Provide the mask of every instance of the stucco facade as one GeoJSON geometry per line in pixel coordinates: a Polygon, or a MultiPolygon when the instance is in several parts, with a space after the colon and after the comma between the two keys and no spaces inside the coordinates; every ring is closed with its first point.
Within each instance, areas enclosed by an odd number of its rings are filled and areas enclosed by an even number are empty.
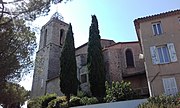
{"type": "Polygon", "coordinates": [[[136,19],[134,22],[138,38],[140,42],[144,57],[145,62],[146,72],[149,88],[149,89],[151,96],[156,96],[162,94],[173,95],[180,91],[180,37],[179,39],[180,33],[180,10],[174,10],[176,11],[172,11],[146,17],[136,19]]]}

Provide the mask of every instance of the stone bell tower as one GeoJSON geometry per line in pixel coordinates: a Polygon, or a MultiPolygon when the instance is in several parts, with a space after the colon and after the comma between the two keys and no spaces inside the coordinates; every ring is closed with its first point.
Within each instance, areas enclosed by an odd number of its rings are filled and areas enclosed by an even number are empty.
{"type": "Polygon", "coordinates": [[[41,33],[40,38],[39,49],[36,54],[35,68],[34,71],[32,87],[31,94],[31,98],[43,95],[47,93],[55,93],[59,95],[63,95],[60,91],[59,81],[60,63],[60,57],[66,34],[68,28],[68,24],[64,22],[63,21],[63,17],[57,12],[55,13],[54,13],[50,20],[41,28],[41,33]]]}

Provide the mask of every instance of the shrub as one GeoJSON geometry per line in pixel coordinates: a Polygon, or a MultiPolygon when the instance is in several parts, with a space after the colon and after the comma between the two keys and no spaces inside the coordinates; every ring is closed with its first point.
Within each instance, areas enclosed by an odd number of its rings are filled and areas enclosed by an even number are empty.
{"type": "Polygon", "coordinates": [[[71,96],[70,102],[70,106],[77,106],[81,105],[80,102],[80,98],[75,96],[71,96]]]}
{"type": "Polygon", "coordinates": [[[82,91],[78,91],[77,93],[77,97],[81,98],[87,96],[85,95],[87,94],[82,91]]]}
{"type": "Polygon", "coordinates": [[[98,103],[98,99],[95,97],[87,98],[89,97],[84,97],[80,99],[80,104],[85,105],[95,104],[98,103]]]}
{"type": "Polygon", "coordinates": [[[68,108],[68,103],[66,102],[64,102],[60,104],[60,108],[68,108]]]}
{"type": "Polygon", "coordinates": [[[148,98],[147,102],[144,103],[139,105],[138,108],[179,108],[180,106],[180,102],[178,94],[177,96],[171,96],[159,95],[161,96],[152,97],[148,98]]]}
{"type": "Polygon", "coordinates": [[[42,101],[38,98],[34,98],[34,99],[29,100],[27,104],[27,108],[41,108],[42,101]]]}
{"type": "Polygon", "coordinates": [[[112,82],[111,86],[106,80],[105,87],[106,85],[106,97],[103,99],[107,102],[110,102],[123,100],[127,100],[132,99],[137,97],[137,96],[131,86],[131,83],[130,82],[126,82],[122,81],[120,83],[118,82],[112,82]]]}
{"type": "Polygon", "coordinates": [[[44,108],[48,107],[48,103],[52,100],[56,99],[56,94],[46,94],[45,96],[41,96],[41,98],[42,102],[41,107],[44,108]]]}
{"type": "Polygon", "coordinates": [[[62,108],[60,107],[61,105],[60,104],[64,102],[66,102],[66,96],[63,96],[59,97],[55,98],[57,99],[52,100],[48,103],[48,107],[46,108],[62,108]]]}
{"type": "Polygon", "coordinates": [[[30,108],[46,108],[47,107],[49,102],[54,99],[56,99],[56,94],[46,94],[46,95],[35,98],[28,101],[28,103],[27,107],[30,108]]]}

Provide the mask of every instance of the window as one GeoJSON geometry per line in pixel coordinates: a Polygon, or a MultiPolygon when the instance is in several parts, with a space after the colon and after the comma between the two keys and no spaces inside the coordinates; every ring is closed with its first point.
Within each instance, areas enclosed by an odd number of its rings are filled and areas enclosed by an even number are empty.
{"type": "Polygon", "coordinates": [[[80,63],[81,61],[81,66],[85,66],[87,63],[87,54],[81,54],[80,56],[81,58],[80,63]]]}
{"type": "Polygon", "coordinates": [[[134,67],[134,63],[133,54],[131,50],[129,49],[128,48],[125,52],[126,58],[126,64],[128,68],[130,67],[134,67]]]}
{"type": "Polygon", "coordinates": [[[152,26],[153,31],[154,35],[158,35],[162,34],[162,27],[160,22],[156,22],[158,23],[153,23],[152,26]]]}
{"type": "Polygon", "coordinates": [[[62,39],[64,35],[64,30],[62,28],[60,31],[60,45],[62,45],[62,39]]]}
{"type": "Polygon", "coordinates": [[[161,47],[157,47],[159,60],[160,63],[169,63],[170,62],[168,49],[167,46],[159,46],[161,47]]]}
{"type": "Polygon", "coordinates": [[[46,46],[47,36],[47,28],[45,31],[44,38],[44,42],[43,46],[46,46]]]}
{"type": "Polygon", "coordinates": [[[87,83],[88,81],[87,82],[88,78],[87,80],[88,76],[87,75],[89,74],[82,74],[81,77],[81,83],[87,83]]]}
{"type": "Polygon", "coordinates": [[[43,83],[44,83],[43,79],[41,79],[41,88],[43,88],[43,83]]]}
{"type": "Polygon", "coordinates": [[[163,64],[172,62],[176,62],[177,60],[176,52],[174,46],[174,44],[172,43],[168,43],[168,44],[161,46],[154,46],[150,47],[150,51],[153,65],[154,64],[163,64]]]}
{"type": "Polygon", "coordinates": [[[166,95],[176,95],[178,91],[175,78],[173,77],[171,78],[163,78],[163,81],[164,91],[166,95]]]}

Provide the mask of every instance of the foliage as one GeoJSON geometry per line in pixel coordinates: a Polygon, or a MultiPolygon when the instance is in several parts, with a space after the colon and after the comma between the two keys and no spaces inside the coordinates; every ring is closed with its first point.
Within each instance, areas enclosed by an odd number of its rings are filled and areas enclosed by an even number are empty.
{"type": "Polygon", "coordinates": [[[95,15],[92,16],[92,22],[89,31],[89,35],[88,50],[87,65],[89,73],[89,75],[90,89],[93,96],[97,97],[101,97],[101,98],[105,96],[105,70],[103,58],[102,51],[102,47],[101,47],[99,31],[98,27],[98,23],[97,19],[95,15]]]}
{"type": "Polygon", "coordinates": [[[144,103],[139,105],[138,108],[179,108],[180,106],[180,96],[179,95],[175,96],[171,96],[159,95],[161,96],[152,97],[148,98],[147,102],[144,103]]]}
{"type": "Polygon", "coordinates": [[[74,39],[72,29],[72,27],[70,23],[69,26],[66,36],[65,41],[61,54],[60,61],[61,61],[60,65],[61,69],[60,74],[60,86],[62,93],[64,93],[67,98],[67,99],[69,103],[70,95],[71,94],[77,94],[78,84],[79,83],[77,77],[77,68],[75,54],[74,39]]]}
{"type": "MultiPolygon", "coordinates": [[[[35,33],[33,32],[31,32],[30,28],[25,25],[25,21],[21,19],[15,19],[13,24],[12,22],[8,23],[6,26],[0,26],[0,37],[1,35],[0,42],[0,65],[0,81],[1,83],[6,81],[7,80],[21,80],[19,79],[23,76],[21,75],[28,73],[31,68],[32,70],[33,65],[33,61],[32,57],[34,50],[35,52],[36,44],[36,40],[35,33]]],[[[6,22],[10,18],[2,18],[4,19],[0,20],[0,23],[6,22]]]]}
{"type": "Polygon", "coordinates": [[[41,106],[42,102],[40,98],[33,98],[35,99],[30,99],[27,104],[27,108],[41,108],[41,106]]]}
{"type": "Polygon", "coordinates": [[[80,99],[82,99],[76,96],[71,96],[70,102],[70,106],[79,106],[80,104],[80,99]]]}
{"type": "Polygon", "coordinates": [[[60,104],[60,108],[70,108],[68,106],[68,102],[64,102],[60,104]]]}
{"type": "Polygon", "coordinates": [[[3,105],[4,108],[9,107],[15,107],[14,105],[18,106],[19,107],[24,104],[25,101],[29,99],[29,93],[31,93],[23,88],[25,87],[23,87],[18,84],[13,83],[9,82],[6,82],[3,88],[3,89],[0,90],[0,95],[1,93],[0,98],[0,104],[4,104],[3,105]]]}
{"type": "Polygon", "coordinates": [[[56,99],[56,94],[48,94],[46,95],[41,97],[42,102],[41,107],[44,108],[48,107],[48,103],[52,100],[56,99]]]}
{"type": "Polygon", "coordinates": [[[112,82],[111,86],[106,80],[105,86],[106,84],[106,97],[103,99],[107,102],[118,101],[123,100],[127,100],[132,99],[136,97],[136,95],[131,86],[131,83],[130,82],[126,82],[122,81],[120,83],[118,82],[112,82]]]}
{"type": "Polygon", "coordinates": [[[78,91],[77,93],[77,97],[81,98],[85,96],[87,96],[85,95],[87,94],[82,91],[78,91]]]}
{"type": "Polygon", "coordinates": [[[68,100],[67,102],[66,96],[56,96],[56,94],[48,94],[43,96],[42,96],[32,99],[29,100],[27,106],[27,108],[65,108],[77,106],[83,105],[87,105],[94,104],[98,103],[98,101],[96,97],[88,97],[86,96],[81,98],[77,96],[71,96],[69,102],[69,106],[68,104],[68,100]]]}
{"type": "Polygon", "coordinates": [[[35,98],[28,101],[28,103],[27,107],[30,108],[44,108],[48,107],[48,104],[51,100],[56,99],[57,95],[56,97],[56,94],[46,94],[46,95],[35,98]]]}
{"type": "Polygon", "coordinates": [[[84,97],[80,99],[80,104],[85,105],[95,104],[98,103],[98,99],[95,97],[90,97],[92,98],[86,97],[84,97]]]}
{"type": "MultiPolygon", "coordinates": [[[[2,17],[3,18],[5,16],[10,18],[11,19],[5,22],[6,23],[1,23],[0,25],[5,25],[10,22],[14,20],[13,19],[18,17],[21,18],[25,19],[26,20],[30,20],[30,21],[34,20],[38,17],[48,15],[48,14],[50,10],[50,8],[53,2],[53,4],[61,3],[63,0],[10,0],[11,1],[5,0],[1,0],[0,3],[0,22],[2,17]]],[[[72,1],[70,0],[64,0],[65,1],[72,1]]]]}
{"type": "Polygon", "coordinates": [[[52,100],[48,103],[48,107],[46,108],[60,108],[61,104],[62,103],[66,102],[66,97],[64,96],[60,96],[62,97],[57,97],[56,99],[52,100]]]}

